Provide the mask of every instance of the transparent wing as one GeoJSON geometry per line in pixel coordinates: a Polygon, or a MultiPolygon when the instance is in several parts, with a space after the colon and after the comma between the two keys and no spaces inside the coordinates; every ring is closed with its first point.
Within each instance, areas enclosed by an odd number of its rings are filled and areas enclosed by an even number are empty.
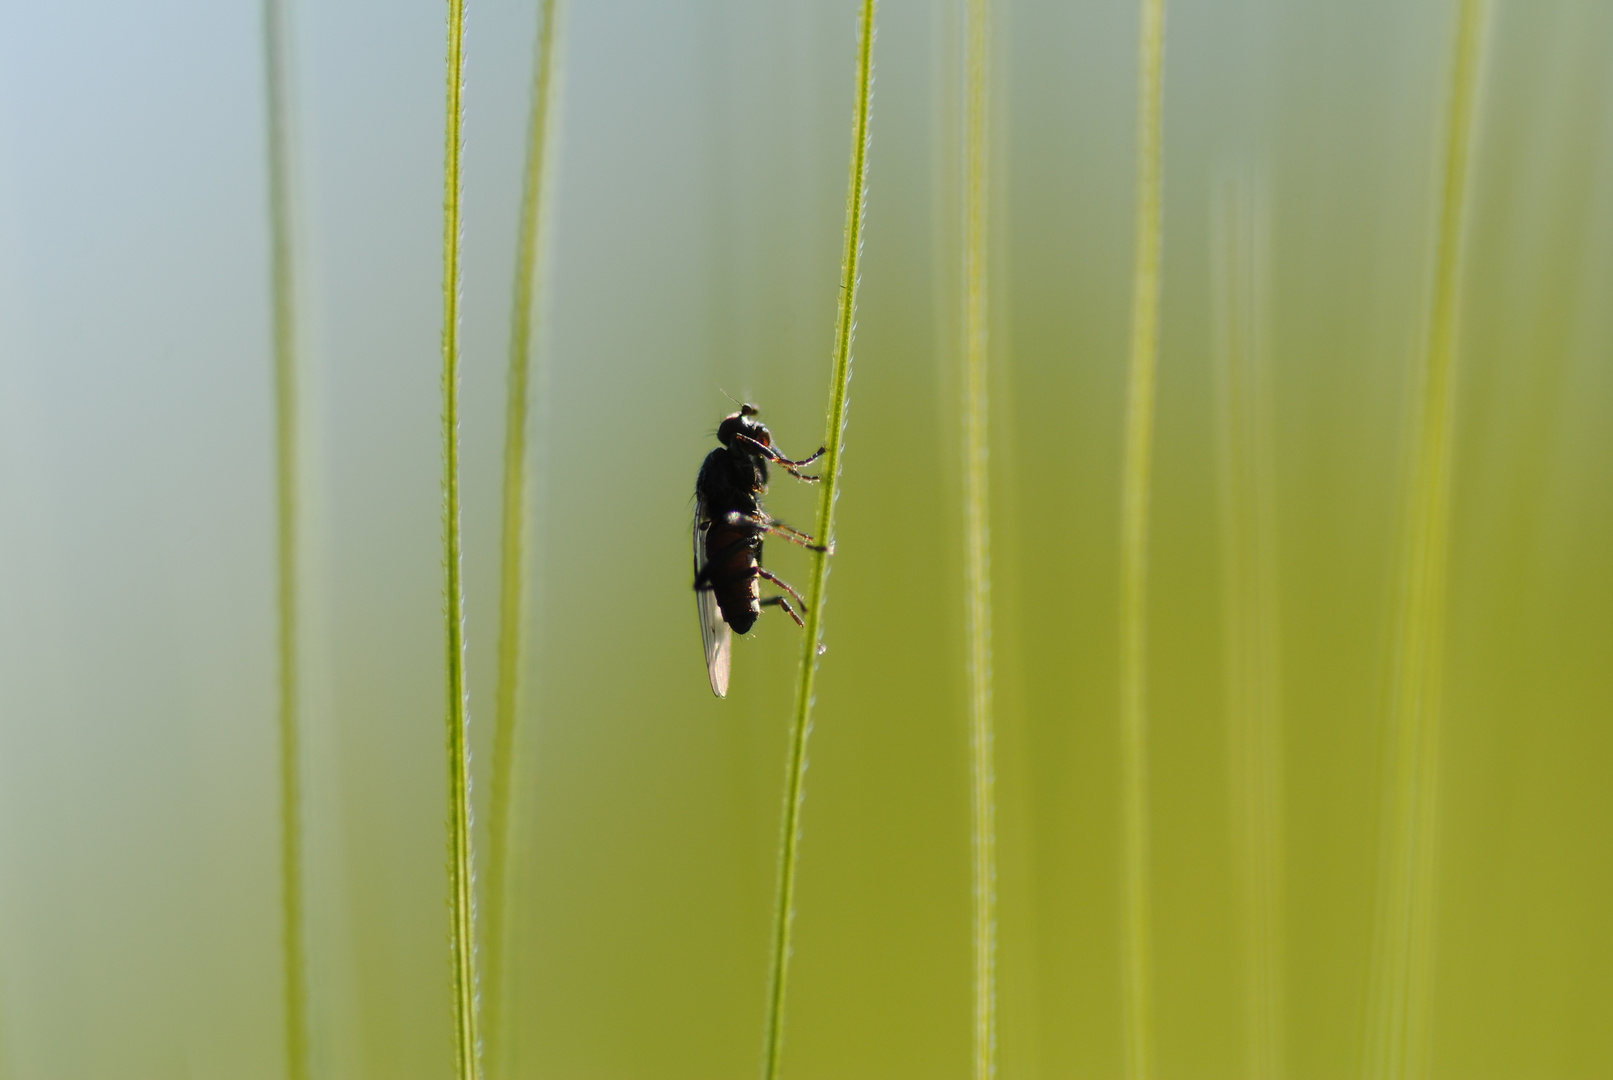
{"type": "MultiPolygon", "coordinates": [[[[708,674],[713,692],[720,698],[726,697],[730,677],[731,631],[722,618],[714,590],[708,586],[696,590],[697,606],[708,674]]],[[[694,564],[697,577],[706,564],[707,557],[705,540],[710,523],[706,515],[704,500],[697,500],[693,532],[694,564]]]]}

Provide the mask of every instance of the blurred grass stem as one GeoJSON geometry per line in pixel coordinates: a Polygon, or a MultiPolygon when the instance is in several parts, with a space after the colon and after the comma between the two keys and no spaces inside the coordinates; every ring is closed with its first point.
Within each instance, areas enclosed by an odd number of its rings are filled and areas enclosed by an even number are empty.
{"type": "Polygon", "coordinates": [[[992,705],[991,609],[988,480],[987,407],[988,324],[987,319],[987,194],[989,15],[988,0],[969,0],[967,9],[965,136],[965,366],[964,399],[968,675],[971,745],[974,905],[974,1077],[987,1080],[996,1073],[996,856],[992,705]]]}
{"type": "MultiPolygon", "coordinates": [[[[865,207],[870,122],[875,11],[875,0],[861,0],[857,45],[856,92],[842,268],[817,529],[818,542],[832,547],[834,513],[846,419],[865,207]]],[[[809,588],[800,669],[788,759],[762,1073],[764,1080],[777,1080],[782,1062],[783,1026],[805,766],[815,679],[822,636],[822,619],[828,572],[828,552],[816,552],[809,588]]]]}
{"type": "Polygon", "coordinates": [[[447,86],[443,260],[443,406],[446,727],[449,811],[448,825],[452,979],[456,1068],[459,1080],[473,1080],[479,1075],[474,928],[474,905],[467,694],[465,682],[464,612],[459,475],[459,310],[461,229],[464,0],[448,0],[447,86]]]}
{"type": "Polygon", "coordinates": [[[263,16],[271,266],[271,288],[275,408],[278,584],[279,712],[283,998],[286,1075],[292,1080],[305,1080],[309,1075],[303,894],[302,787],[300,756],[298,634],[299,427],[291,172],[288,30],[285,0],[264,0],[263,16]]]}
{"type": "Polygon", "coordinates": [[[527,504],[528,419],[534,336],[534,312],[538,299],[546,239],[546,175],[552,155],[555,81],[553,74],[558,0],[541,0],[531,90],[527,154],[520,214],[508,375],[503,484],[498,667],[490,801],[489,864],[487,899],[487,1029],[494,1074],[503,1073],[507,1051],[504,1024],[508,1003],[506,959],[511,884],[509,870],[514,795],[513,780],[518,744],[527,602],[526,570],[531,527],[527,504]]]}
{"type": "Polygon", "coordinates": [[[1427,1070],[1433,971],[1433,914],[1436,865],[1439,721],[1444,644],[1456,367],[1464,220],[1468,195],[1469,163],[1483,43],[1484,4],[1479,0],[1458,0],[1436,224],[1434,278],[1430,295],[1426,345],[1419,371],[1401,580],[1401,593],[1390,717],[1390,738],[1379,908],[1373,948],[1365,1075],[1371,1080],[1398,1080],[1423,1076],[1427,1070]]]}
{"type": "Polygon", "coordinates": [[[1281,950],[1282,806],[1282,754],[1275,495],[1275,451],[1268,347],[1267,203],[1264,190],[1243,170],[1221,189],[1213,231],[1217,242],[1211,278],[1216,288],[1216,376],[1224,601],[1223,605],[1234,876],[1241,915],[1246,1074],[1252,1080],[1278,1080],[1283,1075],[1281,950]]]}
{"type": "Polygon", "coordinates": [[[1127,1080],[1147,1080],[1152,1074],[1148,861],[1149,855],[1146,682],[1146,587],[1150,478],[1161,283],[1162,205],[1162,115],[1165,14],[1163,0],[1140,0],[1138,127],[1134,277],[1121,493],[1120,596],[1120,703],[1121,737],[1123,1061],[1127,1080]]]}

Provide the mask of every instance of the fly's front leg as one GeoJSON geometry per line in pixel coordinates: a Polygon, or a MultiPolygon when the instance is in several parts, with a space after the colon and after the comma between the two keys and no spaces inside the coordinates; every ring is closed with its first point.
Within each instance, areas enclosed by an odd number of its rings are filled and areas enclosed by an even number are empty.
{"type": "Polygon", "coordinates": [[[798,469],[812,463],[822,457],[826,452],[826,448],[821,446],[807,458],[796,461],[789,460],[780,453],[775,459],[777,463],[793,476],[806,482],[816,482],[822,479],[820,475],[805,475],[799,472],[798,469]]]}
{"type": "Polygon", "coordinates": [[[778,463],[784,466],[798,468],[810,464],[823,456],[826,452],[826,447],[820,446],[816,451],[807,458],[795,461],[784,458],[781,453],[777,459],[778,463]]]}
{"type": "Polygon", "coordinates": [[[821,447],[806,459],[797,461],[786,458],[775,448],[762,443],[742,433],[734,435],[736,440],[748,444],[764,457],[780,466],[793,476],[807,482],[816,482],[821,480],[821,476],[811,476],[800,473],[798,469],[815,461],[826,452],[826,448],[821,447]]]}
{"type": "Polygon", "coordinates": [[[796,478],[805,482],[812,483],[818,482],[823,478],[819,475],[809,475],[798,472],[796,467],[781,461],[778,462],[785,471],[796,478]]]}

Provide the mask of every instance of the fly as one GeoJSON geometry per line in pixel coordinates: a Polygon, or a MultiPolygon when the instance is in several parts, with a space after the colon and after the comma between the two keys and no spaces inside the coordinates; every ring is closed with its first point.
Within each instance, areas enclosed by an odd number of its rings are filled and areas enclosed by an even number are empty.
{"type": "Polygon", "coordinates": [[[744,403],[738,412],[724,418],[716,434],[721,446],[708,453],[697,477],[693,537],[695,577],[694,585],[710,684],[717,697],[726,697],[730,673],[731,633],[748,633],[765,606],[779,606],[801,627],[804,621],[788,600],[792,597],[804,613],[807,607],[799,592],[761,565],[762,541],[769,532],[816,552],[829,550],[810,537],[773,519],[764,512],[759,499],[767,489],[770,461],[802,481],[815,482],[820,477],[804,475],[798,470],[824,455],[824,447],[799,462],[784,457],[773,444],[769,430],[756,419],[757,408],[744,403]],[[789,594],[762,598],[759,585],[764,578],[789,594]]]}

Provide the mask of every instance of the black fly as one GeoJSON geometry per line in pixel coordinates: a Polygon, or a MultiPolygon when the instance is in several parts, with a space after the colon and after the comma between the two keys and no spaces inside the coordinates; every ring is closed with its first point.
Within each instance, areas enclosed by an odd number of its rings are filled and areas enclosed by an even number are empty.
{"type": "Polygon", "coordinates": [[[800,626],[803,621],[784,595],[760,597],[760,580],[766,579],[779,587],[806,610],[801,594],[761,565],[762,539],[770,532],[815,551],[825,551],[814,539],[767,516],[759,501],[769,482],[768,462],[774,462],[799,479],[811,482],[820,479],[797,471],[825,454],[823,447],[802,461],[787,460],[773,445],[769,430],[755,418],[758,409],[745,403],[738,412],[724,418],[716,434],[721,446],[708,453],[697,478],[693,541],[697,603],[710,684],[717,697],[726,697],[730,672],[731,632],[747,633],[765,606],[779,606],[800,626]]]}

